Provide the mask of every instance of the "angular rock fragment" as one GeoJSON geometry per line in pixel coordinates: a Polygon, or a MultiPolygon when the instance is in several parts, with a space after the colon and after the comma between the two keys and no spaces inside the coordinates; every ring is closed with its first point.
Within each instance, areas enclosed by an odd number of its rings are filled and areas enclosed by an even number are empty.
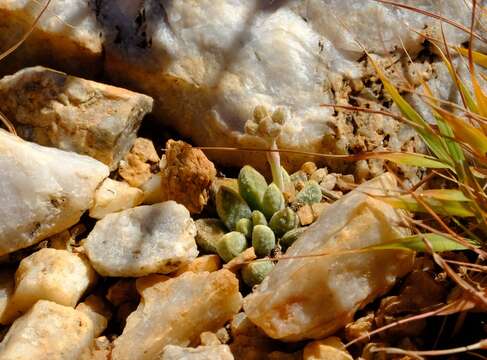
{"type": "Polygon", "coordinates": [[[347,352],[345,347],[339,338],[335,337],[331,337],[326,339],[318,341],[311,342],[306,345],[303,352],[303,360],[353,360],[352,356],[347,352]]]}
{"type": "Polygon", "coordinates": [[[396,189],[395,178],[389,174],[385,174],[360,186],[333,204],[321,214],[320,218],[303,233],[286,252],[286,257],[300,257],[280,262],[257,289],[244,300],[244,308],[248,317],[271,337],[288,341],[296,341],[309,338],[319,339],[333,333],[352,320],[355,311],[392,287],[398,277],[405,275],[412,269],[414,257],[413,251],[398,249],[368,250],[359,251],[362,248],[394,241],[408,234],[407,228],[401,227],[401,214],[390,206],[370,195],[393,194],[396,189]],[[305,257],[321,253],[321,256],[305,257]]]}
{"type": "Polygon", "coordinates": [[[24,315],[15,321],[0,344],[0,359],[5,360],[27,360],[31,359],[42,360],[67,360],[78,359],[85,350],[89,348],[93,340],[93,326],[89,317],[83,313],[72,308],[41,299],[24,315]]]}
{"type": "Polygon", "coordinates": [[[96,191],[93,207],[89,211],[89,215],[94,218],[99,219],[103,218],[105,215],[138,206],[143,201],[144,195],[142,190],[131,186],[124,182],[117,181],[107,178],[96,191]]]}
{"type": "MultiPolygon", "coordinates": [[[[72,0],[68,2],[60,0],[52,0],[31,34],[17,50],[2,60],[2,66],[0,70],[1,74],[12,73],[22,68],[40,64],[61,69],[70,73],[92,76],[100,74],[103,60],[103,36],[101,36],[101,28],[96,19],[96,13],[91,3],[84,0],[72,0]]],[[[39,3],[23,0],[0,1],[0,36],[1,52],[12,46],[31,28],[45,3],[39,3]]]]}
{"type": "Polygon", "coordinates": [[[13,295],[15,285],[14,276],[14,271],[11,269],[4,269],[0,271],[0,324],[8,324],[9,320],[8,307],[11,302],[13,295]]]}
{"type": "Polygon", "coordinates": [[[109,174],[109,168],[100,162],[89,157],[27,142],[0,129],[0,198],[3,204],[0,210],[0,255],[2,255],[27,247],[64,230],[77,223],[84,211],[90,208],[97,187],[109,174]]]}
{"type": "Polygon", "coordinates": [[[234,358],[232,354],[228,345],[200,346],[196,348],[181,347],[179,346],[169,345],[164,348],[164,352],[160,360],[233,360],[234,358]]]}
{"type": "Polygon", "coordinates": [[[86,298],[84,302],[80,303],[75,309],[86,314],[91,320],[93,325],[94,337],[99,336],[106,328],[111,315],[108,305],[101,297],[95,295],[91,295],[86,298]]]}
{"type": "Polygon", "coordinates": [[[164,164],[161,170],[161,183],[165,200],[173,200],[186,206],[191,213],[200,213],[208,201],[209,197],[209,189],[216,175],[216,170],[213,163],[209,160],[201,150],[192,148],[190,145],[182,141],[177,141],[169,140],[166,145],[166,150],[164,164]]]}
{"type": "Polygon", "coordinates": [[[12,76],[7,76],[0,80],[0,109],[14,124],[18,133],[22,138],[43,145],[88,155],[108,165],[112,170],[116,168],[119,162],[132,146],[144,115],[152,110],[152,101],[150,97],[123,89],[79,78],[39,66],[21,70],[12,76]]]}
{"type": "Polygon", "coordinates": [[[93,284],[96,278],[96,274],[86,259],[65,250],[59,250],[48,248],[43,248],[22,260],[15,274],[15,280],[16,284],[14,293],[10,302],[9,301],[7,312],[10,320],[25,312],[34,304],[39,300],[48,300],[62,305],[74,307],[89,286],[93,284]]]}
{"type": "Polygon", "coordinates": [[[159,158],[153,144],[150,140],[143,138],[137,138],[134,143],[129,153],[126,154],[124,158],[120,163],[119,169],[118,171],[120,176],[132,186],[137,187],[142,187],[153,175],[153,169],[159,170],[159,158]]]}
{"type": "Polygon", "coordinates": [[[107,215],[97,223],[92,231],[84,242],[85,252],[96,271],[104,276],[138,277],[154,273],[169,273],[196,258],[198,253],[195,241],[196,227],[186,208],[173,201],[168,201],[163,203],[138,207],[107,215]]]}
{"type": "Polygon", "coordinates": [[[211,273],[197,273],[187,272],[176,278],[170,279],[164,276],[153,275],[137,280],[137,286],[142,298],[141,302],[137,310],[130,315],[122,335],[115,340],[112,355],[112,360],[119,360],[128,359],[132,360],[155,359],[162,354],[165,345],[173,345],[186,346],[195,342],[203,331],[215,331],[221,327],[237,313],[241,306],[241,296],[238,289],[238,279],[226,269],[211,273]]]}

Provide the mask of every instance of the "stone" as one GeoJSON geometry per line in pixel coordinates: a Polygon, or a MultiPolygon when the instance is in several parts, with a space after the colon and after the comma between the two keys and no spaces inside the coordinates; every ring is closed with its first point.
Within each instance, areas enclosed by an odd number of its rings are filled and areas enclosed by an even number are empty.
{"type": "Polygon", "coordinates": [[[174,276],[178,276],[188,271],[195,272],[213,272],[221,269],[222,265],[221,260],[219,256],[214,254],[209,254],[211,255],[206,255],[200,256],[195,259],[191,262],[179,268],[174,274],[174,276]]]}
{"type": "Polygon", "coordinates": [[[164,352],[160,360],[233,360],[234,358],[232,354],[228,345],[220,345],[204,346],[200,346],[196,348],[181,347],[179,346],[169,345],[164,348],[164,352]]]}
{"type": "Polygon", "coordinates": [[[355,312],[392,287],[397,279],[411,271],[414,259],[414,252],[403,249],[372,250],[356,251],[362,248],[394,241],[409,234],[408,228],[404,227],[402,214],[387,204],[379,200],[378,196],[397,194],[398,187],[392,174],[384,174],[358,187],[328,207],[315,223],[309,227],[290,247],[286,253],[287,260],[278,263],[262,283],[244,299],[244,310],[249,319],[262,329],[269,337],[286,341],[297,341],[307,339],[320,339],[336,332],[352,320],[355,312]],[[314,254],[323,254],[318,257],[305,257],[314,254]]]}
{"type": "Polygon", "coordinates": [[[209,190],[212,183],[216,176],[216,170],[213,163],[207,158],[203,152],[182,141],[169,140],[166,145],[164,166],[161,166],[161,171],[163,194],[165,200],[173,200],[187,207],[191,213],[200,213],[208,202],[209,196],[209,190]]]}
{"type": "Polygon", "coordinates": [[[66,306],[75,307],[81,297],[90,286],[93,285],[96,279],[96,274],[86,259],[82,257],[64,250],[59,250],[48,248],[43,248],[22,260],[15,274],[15,290],[7,308],[8,318],[11,321],[18,316],[26,311],[39,300],[48,300],[66,306]]]}
{"type": "Polygon", "coordinates": [[[115,306],[118,306],[126,302],[134,302],[138,300],[138,294],[136,289],[135,280],[130,278],[122,278],[109,288],[106,298],[115,306]]]}
{"type": "Polygon", "coordinates": [[[196,227],[187,209],[173,201],[168,201],[163,203],[142,206],[107,215],[103,219],[99,220],[83,244],[85,252],[96,271],[103,276],[137,277],[155,273],[169,273],[176,270],[181,266],[193,260],[198,254],[195,238],[196,232],[196,227]]]}
{"type": "Polygon", "coordinates": [[[330,337],[323,340],[311,342],[306,345],[303,352],[303,360],[353,360],[353,357],[346,351],[345,347],[341,341],[338,337],[330,337]]]}
{"type": "Polygon", "coordinates": [[[89,295],[85,300],[85,301],[77,305],[76,310],[80,311],[86,314],[91,320],[93,325],[93,329],[94,337],[98,337],[106,328],[111,317],[111,312],[107,303],[101,297],[94,295],[89,295]]]}
{"type": "Polygon", "coordinates": [[[152,110],[152,101],[150,97],[120,88],[72,76],[43,67],[38,66],[24,69],[0,80],[0,109],[13,123],[19,135],[25,139],[39,144],[90,156],[106,164],[113,170],[117,168],[119,162],[132,146],[143,117],[152,110]]]}
{"type": "Polygon", "coordinates": [[[89,317],[82,312],[67,306],[60,305],[50,301],[40,300],[24,315],[15,321],[0,344],[0,358],[6,360],[32,359],[41,360],[70,360],[79,358],[84,351],[88,349],[93,341],[93,326],[89,317]]]}
{"type": "Polygon", "coordinates": [[[89,213],[90,217],[97,219],[101,219],[108,214],[135,207],[141,204],[144,198],[144,194],[142,190],[131,186],[124,182],[114,180],[107,178],[95,192],[94,204],[92,208],[90,208],[89,213]]]}
{"type": "Polygon", "coordinates": [[[0,129],[0,197],[3,201],[3,205],[0,209],[0,255],[4,255],[37,243],[46,238],[67,229],[78,222],[83,212],[91,207],[96,189],[99,185],[109,174],[109,168],[100,162],[89,157],[27,142],[0,129]]]}
{"type": "Polygon", "coordinates": [[[227,232],[225,225],[220,219],[212,218],[203,218],[195,221],[196,226],[197,230],[196,241],[200,249],[208,253],[217,253],[217,245],[222,236],[227,232]]]}
{"type": "MultiPolygon", "coordinates": [[[[27,66],[42,65],[61,69],[70,73],[85,76],[91,76],[100,75],[103,62],[103,41],[102,30],[96,18],[96,14],[91,3],[81,0],[70,0],[69,5],[64,1],[52,0],[30,35],[18,49],[2,61],[1,74],[12,73],[27,66]]],[[[37,3],[26,0],[0,1],[0,36],[1,52],[12,46],[31,28],[45,3],[37,3]]]]}
{"type": "Polygon", "coordinates": [[[2,269],[0,272],[0,324],[6,325],[10,323],[9,318],[8,307],[12,300],[15,284],[14,277],[14,273],[13,269],[2,269]]]}
{"type": "Polygon", "coordinates": [[[241,306],[241,296],[238,289],[238,281],[234,274],[226,270],[220,270],[212,273],[199,273],[187,272],[176,278],[170,279],[161,275],[152,275],[137,280],[137,287],[142,298],[139,308],[128,317],[126,325],[121,336],[115,340],[112,355],[112,360],[135,359],[154,359],[161,355],[166,345],[172,345],[187,346],[198,340],[200,334],[205,331],[215,331],[220,328],[238,312],[241,306]]]}
{"type": "Polygon", "coordinates": [[[118,171],[120,176],[132,186],[137,187],[142,187],[146,182],[150,180],[154,171],[156,174],[159,167],[159,158],[154,147],[154,146],[150,140],[142,138],[137,138],[134,143],[134,144],[129,153],[126,154],[124,158],[120,163],[119,169],[118,171]]]}

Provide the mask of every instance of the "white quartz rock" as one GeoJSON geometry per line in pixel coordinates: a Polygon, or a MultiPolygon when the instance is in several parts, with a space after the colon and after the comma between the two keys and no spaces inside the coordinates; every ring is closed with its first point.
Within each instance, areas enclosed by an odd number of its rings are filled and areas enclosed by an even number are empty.
{"type": "MultiPolygon", "coordinates": [[[[346,145],[335,150],[336,138],[343,135],[336,127],[342,126],[330,107],[320,107],[321,103],[334,103],[341,100],[337,91],[345,85],[343,78],[360,78],[364,70],[357,62],[364,54],[357,40],[372,53],[386,57],[390,56],[389,52],[404,46],[412,56],[419,50],[424,39],[413,30],[435,33],[439,30],[439,21],[411,11],[386,5],[370,0],[312,0],[272,1],[246,0],[224,1],[168,1],[161,6],[149,0],[127,4],[126,0],[101,0],[101,20],[107,32],[105,69],[112,79],[151,95],[156,99],[155,113],[163,120],[200,145],[258,147],[267,146],[260,140],[251,136],[243,136],[245,122],[251,118],[255,106],[263,105],[271,110],[281,107],[286,115],[286,123],[278,142],[280,148],[295,148],[311,151],[348,151],[346,145]],[[141,25],[134,20],[144,13],[144,32],[140,31],[141,25]]],[[[464,0],[409,0],[404,2],[447,17],[465,25],[470,21],[470,9],[464,0]]],[[[259,153],[246,153],[245,158],[238,153],[220,151],[210,153],[213,157],[234,164],[241,162],[262,163],[266,159],[259,153]]],[[[468,38],[466,33],[445,24],[446,37],[451,44],[460,44],[468,38]]],[[[285,160],[296,163],[301,161],[296,156],[285,160]]]]}
{"type": "Polygon", "coordinates": [[[153,275],[137,280],[137,287],[142,298],[139,307],[127,319],[127,323],[121,336],[115,340],[112,355],[112,360],[150,360],[158,358],[166,345],[172,345],[187,346],[196,341],[201,333],[205,331],[215,331],[221,327],[237,313],[241,306],[241,297],[238,287],[238,281],[234,274],[226,270],[221,270],[211,273],[206,272],[198,273],[188,272],[172,279],[159,275],[153,275]]]}
{"type": "Polygon", "coordinates": [[[102,219],[105,215],[134,207],[140,204],[144,198],[144,192],[137,188],[131,186],[124,182],[114,180],[107,178],[96,191],[93,207],[89,211],[90,216],[97,219],[102,219]]]}
{"type": "Polygon", "coordinates": [[[7,311],[10,321],[21,314],[25,312],[34,304],[41,299],[55,302],[62,305],[74,307],[85,292],[94,282],[96,278],[96,274],[86,259],[65,250],[59,250],[48,248],[43,248],[22,260],[15,274],[15,290],[11,300],[8,305],[7,311]]]}
{"type": "Polygon", "coordinates": [[[34,244],[50,236],[60,232],[77,223],[84,211],[90,208],[97,187],[109,174],[109,168],[100,162],[89,157],[27,142],[0,129],[0,198],[3,204],[0,208],[0,256],[34,244]]]}
{"type": "Polygon", "coordinates": [[[332,334],[351,321],[356,310],[364,306],[378,296],[384,293],[393,286],[397,278],[406,274],[412,269],[414,257],[413,251],[395,249],[381,250],[351,251],[396,240],[408,233],[407,228],[401,227],[401,214],[387,204],[369,195],[383,195],[397,189],[394,177],[390,174],[385,174],[360,186],[327,208],[320,217],[285,253],[286,257],[298,256],[299,258],[279,262],[258,288],[244,299],[244,310],[249,319],[257,325],[271,337],[288,341],[295,341],[311,338],[320,339],[332,334]],[[304,257],[318,254],[322,256],[304,257]]]}
{"type": "Polygon", "coordinates": [[[93,326],[94,336],[97,337],[106,329],[108,322],[111,317],[111,313],[108,305],[104,299],[98,296],[94,295],[89,295],[85,300],[85,301],[77,305],[76,310],[80,311],[84,313],[91,319],[93,326]]]}
{"type": "Polygon", "coordinates": [[[5,360],[69,360],[78,359],[81,355],[93,342],[93,326],[89,317],[82,312],[75,309],[44,300],[40,300],[32,307],[30,311],[15,321],[0,344],[0,359],[5,360]]]}
{"type": "Polygon", "coordinates": [[[153,273],[169,273],[196,258],[198,253],[195,239],[196,227],[187,209],[173,201],[168,201],[163,203],[138,207],[107,215],[97,223],[92,231],[84,242],[84,249],[93,266],[98,273],[105,276],[115,276],[134,277],[146,275],[153,273]]]}
{"type": "Polygon", "coordinates": [[[160,360],[233,360],[234,358],[232,354],[228,345],[200,346],[196,348],[191,348],[169,345],[164,348],[164,352],[160,360]]]}

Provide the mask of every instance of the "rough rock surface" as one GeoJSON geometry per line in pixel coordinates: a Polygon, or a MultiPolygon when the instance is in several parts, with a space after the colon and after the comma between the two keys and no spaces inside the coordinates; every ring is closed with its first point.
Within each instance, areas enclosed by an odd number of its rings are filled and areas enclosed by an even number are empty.
{"type": "Polygon", "coordinates": [[[96,188],[109,174],[109,168],[100,162],[89,157],[27,142],[0,129],[0,197],[4,205],[0,208],[0,255],[2,255],[27,247],[64,230],[77,223],[84,211],[90,208],[96,188]]]}
{"type": "MultiPolygon", "coordinates": [[[[62,64],[62,69],[74,74],[87,75],[92,75],[100,74],[103,60],[103,39],[101,27],[97,22],[95,9],[92,2],[83,0],[53,0],[28,38],[17,50],[2,61],[1,74],[12,73],[26,66],[42,65],[53,67],[62,64]]],[[[30,29],[45,3],[26,0],[1,0],[0,5],[0,52],[12,46],[30,29]]]]}
{"type": "Polygon", "coordinates": [[[200,346],[196,348],[191,348],[169,345],[164,348],[164,352],[160,360],[233,360],[234,358],[231,352],[229,347],[226,345],[200,346]]]}
{"type": "Polygon", "coordinates": [[[89,211],[89,215],[94,218],[100,219],[108,214],[131,208],[140,205],[144,197],[143,191],[137,188],[131,186],[124,182],[117,181],[107,178],[96,191],[93,207],[89,211]]]}
{"type": "Polygon", "coordinates": [[[30,311],[15,321],[0,344],[0,359],[5,360],[25,360],[29,359],[44,360],[67,360],[78,359],[81,355],[91,344],[93,340],[93,326],[89,317],[83,313],[72,308],[57,304],[49,301],[41,300],[34,305],[30,311]]]}
{"type": "Polygon", "coordinates": [[[7,311],[10,320],[12,320],[29,309],[34,304],[39,300],[48,300],[62,305],[74,307],[91,284],[92,286],[96,278],[96,274],[86,259],[65,250],[59,250],[48,248],[43,248],[22,260],[15,274],[15,290],[11,300],[8,304],[7,311]]]}
{"type": "Polygon", "coordinates": [[[208,202],[209,196],[209,190],[212,183],[216,176],[216,170],[213,163],[209,160],[201,150],[195,149],[190,145],[182,141],[177,141],[169,140],[166,145],[166,152],[163,160],[164,166],[161,170],[161,184],[163,191],[163,198],[166,200],[173,200],[186,206],[191,213],[200,213],[208,202]]]}
{"type": "Polygon", "coordinates": [[[198,253],[195,239],[196,227],[187,209],[173,201],[168,201],[163,203],[138,207],[107,215],[97,223],[85,241],[84,246],[87,255],[96,271],[104,276],[142,276],[154,273],[169,273],[194,259],[198,253]]]}
{"type": "Polygon", "coordinates": [[[241,296],[238,289],[238,280],[231,272],[224,270],[210,273],[196,273],[188,272],[176,278],[170,279],[164,276],[153,275],[137,280],[137,288],[142,297],[139,307],[128,318],[122,335],[115,340],[112,355],[112,360],[135,360],[154,359],[161,355],[166,345],[173,345],[186,346],[194,342],[203,331],[215,331],[221,327],[237,313],[241,306],[241,296]]]}
{"type": "Polygon", "coordinates": [[[406,274],[412,269],[414,258],[413,251],[397,249],[354,251],[369,246],[382,244],[404,236],[408,233],[407,228],[401,227],[401,215],[389,205],[368,195],[383,195],[396,189],[395,178],[390,174],[385,174],[360,186],[330,206],[313,225],[308,228],[288,250],[285,255],[289,257],[322,254],[322,256],[296,259],[279,262],[259,287],[244,300],[244,308],[248,318],[273,338],[292,341],[296,341],[309,338],[320,339],[335,332],[353,319],[354,312],[391,288],[397,278],[406,274]]]}
{"type": "Polygon", "coordinates": [[[24,69],[11,76],[7,76],[0,80],[0,110],[13,122],[20,137],[43,145],[50,146],[91,156],[109,166],[112,170],[116,168],[119,162],[132,146],[143,117],[152,110],[152,101],[150,97],[120,88],[86,80],[42,67],[34,67],[24,69]]]}
{"type": "Polygon", "coordinates": [[[155,149],[153,144],[150,140],[143,138],[137,138],[130,152],[125,155],[124,159],[120,162],[120,166],[118,171],[120,176],[132,186],[136,187],[140,187],[149,180],[152,175],[152,171],[154,167],[158,169],[160,160],[155,149]]]}
{"type": "MultiPolygon", "coordinates": [[[[412,133],[405,126],[383,118],[379,115],[361,117],[360,121],[355,122],[353,113],[334,113],[333,109],[321,107],[322,103],[349,104],[351,96],[372,97],[372,102],[380,103],[379,97],[360,81],[367,73],[364,62],[360,62],[363,52],[356,39],[372,53],[387,59],[394,51],[404,46],[412,57],[422,49],[423,38],[414,31],[431,36],[439,36],[439,21],[417,13],[370,0],[303,0],[275,1],[271,0],[199,1],[186,0],[161,2],[153,0],[130,1],[124,0],[103,0],[94,2],[94,10],[81,0],[53,0],[53,9],[58,17],[46,14],[40,28],[45,30],[46,42],[34,37],[30,59],[36,59],[40,64],[48,56],[61,69],[65,69],[63,58],[56,62],[57,49],[67,41],[58,39],[67,32],[67,40],[83,44],[102,31],[105,51],[104,70],[112,80],[153,96],[155,100],[155,112],[159,119],[191,138],[199,145],[252,146],[266,146],[259,138],[244,135],[244,125],[257,105],[263,105],[271,111],[281,108],[286,115],[286,123],[278,141],[281,148],[342,153],[374,149],[380,145],[396,150],[410,146],[412,133]],[[360,133],[374,135],[380,142],[355,141],[360,133]],[[70,20],[75,27],[69,30],[70,20]]],[[[470,20],[470,3],[462,0],[405,0],[401,2],[444,16],[467,26],[470,20]]],[[[26,0],[0,1],[2,20],[8,30],[17,26],[17,18],[27,18],[34,7],[26,0]]],[[[241,153],[213,151],[210,157],[234,164],[246,162],[263,165],[265,158],[261,153],[241,153]]],[[[453,45],[461,44],[469,37],[466,33],[446,24],[444,28],[447,41],[453,45]]],[[[297,165],[302,160],[296,157],[285,158],[286,169],[297,165]]],[[[84,59],[84,46],[80,46],[80,59],[84,59]]]]}

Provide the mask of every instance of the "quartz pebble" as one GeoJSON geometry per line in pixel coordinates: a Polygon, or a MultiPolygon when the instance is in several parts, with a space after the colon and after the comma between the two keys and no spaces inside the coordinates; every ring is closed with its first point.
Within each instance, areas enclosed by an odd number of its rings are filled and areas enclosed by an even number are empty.
{"type": "Polygon", "coordinates": [[[310,338],[319,339],[334,333],[351,321],[356,310],[362,307],[391,288],[397,278],[406,274],[413,268],[414,252],[401,249],[389,249],[347,253],[347,251],[384,243],[408,235],[408,229],[401,226],[401,213],[394,209],[389,205],[369,195],[395,194],[397,188],[394,177],[390,174],[385,174],[360,186],[330,206],[313,225],[309,226],[287,250],[286,256],[292,258],[278,263],[256,290],[245,298],[244,309],[249,319],[261,328],[269,337],[289,341],[297,341],[310,338]],[[314,254],[324,254],[318,257],[305,257],[314,254]]]}
{"type": "Polygon", "coordinates": [[[155,359],[161,355],[166,345],[173,345],[186,346],[196,340],[203,331],[215,331],[220,328],[238,312],[241,306],[241,296],[238,289],[238,281],[234,274],[226,270],[221,270],[211,273],[207,272],[199,273],[188,272],[172,279],[159,275],[153,275],[137,280],[137,287],[142,299],[137,310],[129,316],[122,335],[115,340],[112,355],[112,360],[155,359]]]}
{"type": "Polygon", "coordinates": [[[137,188],[131,186],[124,182],[117,181],[107,178],[96,191],[93,207],[89,211],[89,215],[94,218],[99,219],[103,218],[105,215],[134,207],[142,203],[144,196],[143,191],[137,188]]]}
{"type": "Polygon", "coordinates": [[[151,111],[153,101],[150,97],[124,89],[68,75],[61,72],[38,66],[24,69],[0,80],[0,109],[13,123],[18,133],[22,138],[45,146],[49,146],[90,156],[106,164],[113,170],[117,168],[119,162],[130,149],[136,138],[137,131],[145,114],[151,111]]]}
{"type": "Polygon", "coordinates": [[[107,215],[97,223],[92,231],[84,242],[85,252],[96,271],[104,276],[142,276],[154,273],[169,273],[196,258],[198,253],[195,241],[196,227],[187,209],[173,201],[151,205],[142,206],[107,215]]]}
{"type": "Polygon", "coordinates": [[[164,352],[160,360],[233,360],[234,358],[231,352],[229,347],[226,345],[222,345],[200,346],[196,348],[189,348],[171,345],[169,345],[164,348],[164,352]]]}
{"type": "Polygon", "coordinates": [[[71,253],[65,250],[59,250],[48,248],[43,248],[22,260],[15,274],[15,290],[7,310],[10,321],[27,310],[40,299],[51,301],[66,306],[74,307],[85,292],[96,281],[96,275],[88,261],[81,256],[71,253]]]}
{"type": "Polygon", "coordinates": [[[25,314],[15,321],[0,344],[0,359],[5,360],[26,360],[30,359],[41,360],[70,360],[80,358],[81,354],[91,346],[94,338],[94,333],[92,321],[86,314],[71,307],[60,305],[50,301],[40,300],[25,314]]]}
{"type": "Polygon", "coordinates": [[[110,174],[107,166],[98,161],[86,156],[42,146],[25,141],[0,129],[0,197],[4,205],[0,208],[0,255],[4,255],[19,249],[25,248],[62,231],[67,229],[78,222],[83,212],[91,207],[97,187],[110,174]]]}

